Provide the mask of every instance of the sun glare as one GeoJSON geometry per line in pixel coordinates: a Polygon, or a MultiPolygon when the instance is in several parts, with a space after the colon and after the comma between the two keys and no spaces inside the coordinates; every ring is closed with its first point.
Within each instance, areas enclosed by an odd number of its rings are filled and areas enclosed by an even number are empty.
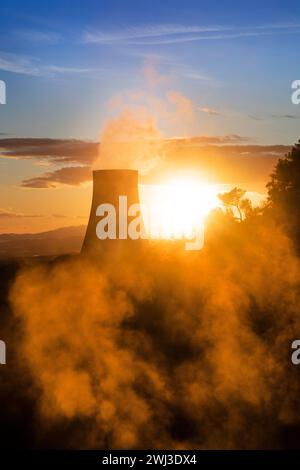
{"type": "Polygon", "coordinates": [[[147,234],[150,238],[173,239],[190,238],[204,223],[204,219],[213,208],[220,206],[220,202],[217,197],[218,189],[213,185],[206,185],[192,178],[171,180],[165,184],[152,186],[140,185],[140,195],[145,226],[147,234]]]}

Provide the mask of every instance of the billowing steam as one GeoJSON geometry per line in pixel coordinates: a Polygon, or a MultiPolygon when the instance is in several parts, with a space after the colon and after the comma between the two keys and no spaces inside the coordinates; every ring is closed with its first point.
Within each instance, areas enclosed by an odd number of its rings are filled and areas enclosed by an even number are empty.
{"type": "Polygon", "coordinates": [[[195,118],[194,107],[191,101],[179,92],[170,89],[154,90],[155,87],[162,87],[169,84],[166,76],[159,74],[153,63],[148,63],[142,71],[144,82],[151,87],[127,93],[120,94],[111,99],[108,109],[116,115],[108,119],[101,132],[100,139],[99,156],[94,165],[94,169],[136,169],[142,175],[146,174],[158,165],[163,160],[166,150],[167,143],[163,139],[163,134],[159,129],[163,123],[168,126],[179,124],[182,134],[187,136],[187,127],[195,118]]]}
{"type": "Polygon", "coordinates": [[[101,141],[99,153],[99,157],[95,163],[93,168],[100,169],[132,169],[139,170],[141,174],[145,174],[154,167],[155,167],[162,155],[162,144],[161,135],[156,126],[154,119],[143,110],[128,110],[123,112],[117,117],[112,119],[105,125],[100,137],[101,141]]]}
{"type": "MultiPolygon", "coordinates": [[[[20,272],[11,291],[11,306],[24,325],[22,356],[29,366],[32,379],[40,391],[38,403],[42,430],[73,423],[71,440],[73,447],[121,448],[248,448],[280,445],[280,432],[282,428],[299,424],[299,384],[289,357],[290,342],[300,334],[299,293],[300,268],[287,239],[274,227],[262,222],[236,224],[217,214],[210,222],[205,249],[201,252],[186,252],[162,246],[149,245],[118,257],[111,250],[99,263],[80,258],[27,268],[20,272]]],[[[56,447],[64,447],[61,439],[56,447]]]]}

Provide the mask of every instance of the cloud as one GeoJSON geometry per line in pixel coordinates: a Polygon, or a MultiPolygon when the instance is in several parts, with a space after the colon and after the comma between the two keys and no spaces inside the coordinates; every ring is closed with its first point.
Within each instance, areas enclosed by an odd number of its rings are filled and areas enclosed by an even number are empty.
{"type": "Polygon", "coordinates": [[[69,216],[62,214],[52,214],[52,217],[55,218],[60,218],[58,219],[62,218],[66,218],[69,216]]]}
{"type": "Polygon", "coordinates": [[[272,118],[279,119],[300,119],[300,116],[298,116],[290,114],[274,114],[273,113],[272,118]]]}
{"type": "MultiPolygon", "coordinates": [[[[226,135],[196,136],[197,137],[166,139],[160,142],[165,157],[160,160],[156,170],[151,170],[149,176],[143,178],[144,182],[156,181],[162,175],[170,169],[186,169],[203,170],[209,181],[225,182],[262,181],[262,189],[278,158],[283,156],[289,151],[290,147],[277,145],[270,146],[252,145],[250,137],[233,134],[226,135]]],[[[64,139],[43,139],[14,138],[10,139],[0,139],[0,158],[6,158],[33,159],[46,164],[62,166],[37,176],[24,180],[21,186],[29,188],[52,188],[61,184],[78,185],[92,179],[91,167],[96,164],[99,151],[102,156],[107,153],[109,143],[109,151],[115,150],[115,146],[111,147],[111,142],[110,138],[101,144],[94,142],[64,139]]],[[[136,144],[131,147],[127,145],[126,149],[136,156],[136,144]]],[[[156,142],[149,142],[149,150],[155,148],[156,142]]],[[[145,149],[141,146],[140,154],[145,155],[145,149]]],[[[128,129],[132,130],[131,121],[128,129]]],[[[113,135],[116,134],[113,126],[113,135]]],[[[119,150],[116,156],[120,157],[119,150]]],[[[122,146],[122,140],[118,144],[122,146]]]]}
{"type": "Polygon", "coordinates": [[[52,65],[54,66],[49,66],[45,69],[51,73],[58,74],[88,74],[96,72],[101,72],[104,70],[97,68],[86,68],[74,67],[56,66],[52,65]]]}
{"type": "Polygon", "coordinates": [[[223,114],[216,110],[212,108],[207,107],[203,107],[202,109],[201,107],[201,111],[212,116],[222,116],[223,114]]]}
{"type": "Polygon", "coordinates": [[[69,215],[58,213],[54,213],[51,215],[53,218],[62,219],[83,219],[87,220],[88,218],[88,214],[84,215],[69,215]]]}
{"type": "Polygon", "coordinates": [[[191,145],[216,144],[241,144],[246,143],[251,141],[251,138],[234,134],[229,134],[221,136],[200,136],[188,138],[182,138],[170,139],[170,141],[178,141],[182,146],[191,145]]]}
{"type": "Polygon", "coordinates": [[[94,161],[98,154],[98,143],[81,140],[69,139],[30,138],[8,138],[6,139],[0,139],[0,157],[10,158],[33,159],[44,160],[58,164],[75,164],[73,163],[86,165],[90,164],[94,161]]]}
{"type": "Polygon", "coordinates": [[[61,184],[77,186],[84,182],[91,180],[91,175],[92,175],[90,167],[84,166],[86,167],[66,167],[50,172],[45,173],[40,176],[27,179],[22,181],[22,187],[31,188],[54,188],[61,184]]]}
{"type": "Polygon", "coordinates": [[[27,214],[15,212],[11,210],[0,208],[0,219],[9,218],[31,218],[42,217],[42,215],[38,214],[27,214]]]}
{"type": "Polygon", "coordinates": [[[125,41],[145,39],[146,38],[153,38],[177,35],[184,35],[186,34],[218,31],[224,29],[216,26],[208,27],[162,24],[160,25],[149,25],[138,27],[133,27],[116,32],[106,33],[107,32],[88,31],[83,34],[82,42],[89,43],[112,44],[125,41]]]}
{"type": "Polygon", "coordinates": [[[253,120],[262,121],[260,120],[277,119],[300,119],[300,116],[298,116],[293,114],[285,113],[287,114],[281,113],[275,114],[275,113],[271,115],[260,116],[256,115],[248,115],[249,118],[253,120]]]}
{"type": "Polygon", "coordinates": [[[189,78],[195,80],[213,80],[208,75],[197,72],[190,71],[192,72],[184,72],[181,74],[187,78],[189,78]]]}
{"type": "Polygon", "coordinates": [[[82,37],[82,41],[87,44],[92,43],[107,45],[149,45],[172,44],[194,41],[205,40],[216,40],[257,36],[284,34],[300,34],[300,24],[296,23],[283,23],[281,24],[275,24],[251,26],[246,27],[226,26],[212,25],[208,26],[168,24],[154,25],[147,25],[109,32],[97,31],[85,31],[82,37]]]}
{"type": "Polygon", "coordinates": [[[253,120],[260,121],[264,119],[263,117],[254,115],[248,115],[248,119],[249,118],[253,120]]]}
{"type": "Polygon", "coordinates": [[[10,53],[0,52],[0,70],[9,72],[26,75],[39,76],[43,75],[40,68],[37,64],[37,59],[31,58],[33,57],[28,57],[10,53]]]}
{"type": "Polygon", "coordinates": [[[40,59],[36,57],[27,56],[0,51],[0,70],[18,74],[40,77],[54,77],[63,74],[86,74],[98,72],[102,72],[102,69],[82,67],[60,66],[51,64],[45,65],[41,64],[40,59]]]}

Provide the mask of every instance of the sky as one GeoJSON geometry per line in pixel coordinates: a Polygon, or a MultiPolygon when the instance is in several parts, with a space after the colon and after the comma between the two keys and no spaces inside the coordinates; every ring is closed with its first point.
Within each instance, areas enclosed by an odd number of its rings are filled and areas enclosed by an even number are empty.
{"type": "MultiPolygon", "coordinates": [[[[264,2],[167,0],[161,1],[56,1],[49,2],[12,0],[0,5],[0,79],[6,82],[6,105],[0,105],[0,138],[47,138],[98,141],[101,130],[107,121],[110,100],[121,93],[130,93],[153,86],[146,83],[144,69],[150,64],[160,82],[159,97],[168,90],[177,90],[192,103],[195,113],[194,120],[183,126],[180,121],[161,120],[158,124],[164,136],[217,136],[238,135],[256,145],[290,145],[299,138],[300,107],[291,103],[291,82],[300,78],[299,64],[300,54],[300,3],[296,1],[268,1],[264,2]]],[[[68,214],[67,223],[87,212],[91,189],[83,184],[80,195],[78,187],[59,187],[42,190],[21,187],[20,183],[36,176],[55,164],[46,158],[38,159],[23,158],[0,158],[0,210],[11,213],[9,223],[13,220],[12,213],[17,214],[20,230],[26,230],[29,222],[20,221],[22,214],[55,213],[59,210],[68,214]],[[70,201],[78,200],[77,206],[72,209],[70,201]]],[[[31,227],[42,223],[30,220],[31,227]]]]}

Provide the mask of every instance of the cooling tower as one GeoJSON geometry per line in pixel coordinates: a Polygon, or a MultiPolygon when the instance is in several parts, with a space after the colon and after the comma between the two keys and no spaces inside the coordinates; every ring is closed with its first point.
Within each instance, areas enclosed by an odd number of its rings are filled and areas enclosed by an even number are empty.
{"type": "MultiPolygon", "coordinates": [[[[139,203],[138,182],[138,170],[117,170],[97,170],[93,172],[93,196],[89,220],[81,252],[84,254],[96,254],[100,252],[104,252],[108,249],[118,249],[127,247],[133,243],[137,244],[139,240],[122,239],[120,240],[118,236],[119,232],[119,196],[127,196],[127,206],[137,203],[139,203]],[[107,239],[103,240],[99,239],[96,234],[96,228],[99,221],[100,217],[96,215],[97,207],[102,204],[112,204],[116,210],[116,228],[117,238],[114,240],[107,239]]],[[[131,218],[128,217],[128,224],[131,218]]]]}

